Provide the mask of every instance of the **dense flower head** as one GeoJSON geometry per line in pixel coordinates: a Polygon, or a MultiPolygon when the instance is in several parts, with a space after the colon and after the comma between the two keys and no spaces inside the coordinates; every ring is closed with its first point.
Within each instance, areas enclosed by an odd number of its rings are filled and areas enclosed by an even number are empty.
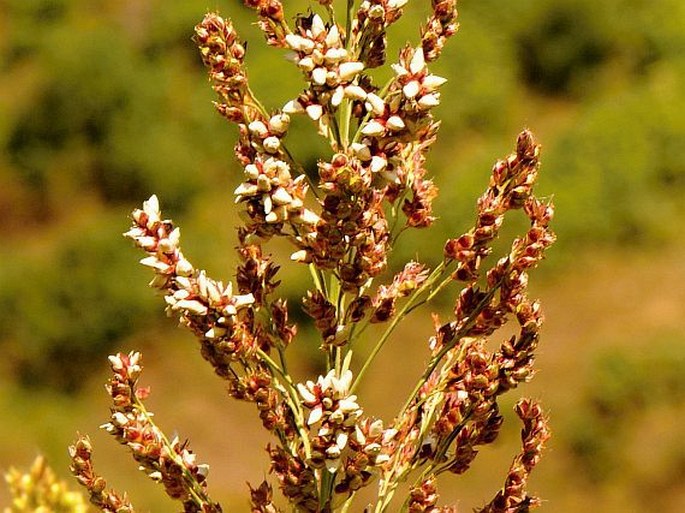
{"type": "MultiPolygon", "coordinates": [[[[529,276],[556,238],[550,227],[553,205],[535,195],[541,148],[529,130],[520,132],[513,152],[493,165],[487,187],[478,200],[473,226],[447,240],[433,268],[412,260],[397,266],[391,260],[393,247],[405,230],[430,227],[436,220],[432,204],[439,191],[428,173],[427,154],[437,138],[439,123],[434,117],[446,80],[429,69],[458,27],[456,0],[433,0],[418,43],[402,45],[385,86],[378,85],[369,70],[385,64],[388,30],[401,16],[408,0],[363,0],[348,3],[345,15],[336,14],[336,2],[321,0],[308,13],[289,17],[281,0],[247,0],[269,45],[285,51],[302,74],[306,86],[280,109],[268,110],[250,88],[245,61],[246,48],[230,20],[210,12],[195,28],[195,40],[217,96],[216,110],[238,128],[234,153],[243,174],[232,193],[237,206],[238,258],[233,281],[216,279],[192,264],[180,249],[180,229],[162,216],[156,195],[132,212],[132,224],[126,235],[146,255],[140,262],[154,273],[150,285],[163,295],[167,313],[195,336],[202,356],[225,382],[230,398],[253,403],[263,427],[274,437],[267,447],[271,475],[292,510],[314,513],[360,510],[353,503],[359,490],[376,484],[376,503],[363,509],[377,513],[399,510],[393,496],[408,489],[403,508],[411,513],[456,513],[456,506],[438,506],[437,480],[442,473],[462,474],[470,468],[481,447],[497,440],[503,421],[499,397],[531,379],[543,318],[540,302],[528,295],[529,276]],[[395,418],[388,422],[365,413],[358,397],[364,377],[386,344],[407,344],[395,332],[405,318],[451,288],[454,307],[449,314],[432,314],[434,333],[427,342],[427,364],[395,418]],[[287,349],[298,340],[297,303],[318,333],[322,363],[315,379],[290,374],[287,349]],[[306,169],[287,146],[293,116],[308,116],[332,150],[306,169]],[[288,247],[291,261],[308,269],[311,278],[300,301],[279,294],[281,249],[269,255],[268,245],[278,238],[288,247]],[[521,211],[530,224],[501,255],[491,258],[494,245],[511,211],[521,211]],[[514,334],[497,345],[490,338],[509,323],[514,334]],[[412,486],[402,487],[412,475],[419,477],[412,486]]],[[[112,376],[106,387],[112,401],[110,418],[102,427],[131,452],[140,469],[183,505],[184,513],[220,513],[223,509],[207,495],[207,465],[199,464],[187,441],[166,437],[144,405],[150,390],[137,385],[142,369],[139,352],[110,356],[112,376]]],[[[523,424],[521,454],[514,459],[501,490],[480,512],[521,513],[540,503],[524,489],[549,434],[542,409],[531,400],[520,400],[515,409],[523,424]]],[[[88,492],[91,502],[106,512],[128,513],[134,511],[126,496],[110,490],[92,468],[90,440],[81,436],[70,450],[73,473],[88,492]]],[[[248,492],[252,513],[278,513],[272,485],[266,480],[248,492]]]]}

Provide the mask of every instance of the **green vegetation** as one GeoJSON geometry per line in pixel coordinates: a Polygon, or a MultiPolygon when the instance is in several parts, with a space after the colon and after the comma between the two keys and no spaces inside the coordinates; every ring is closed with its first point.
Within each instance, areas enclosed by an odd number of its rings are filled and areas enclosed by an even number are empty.
{"type": "MultiPolygon", "coordinates": [[[[53,388],[75,393],[124,337],[135,337],[139,330],[159,330],[159,306],[147,291],[133,251],[120,235],[126,228],[125,214],[155,191],[165,200],[165,208],[188,230],[183,234],[193,257],[217,275],[231,267],[233,256],[231,191],[239,179],[232,157],[233,131],[211,108],[212,94],[190,36],[205,9],[215,6],[235,19],[249,45],[247,60],[253,86],[271,109],[284,104],[301,79],[295,69],[265,50],[258,30],[250,25],[254,15],[237,0],[163,2],[156,0],[5,0],[0,7],[0,232],[0,344],[3,376],[24,386],[53,388]],[[201,238],[206,220],[224,216],[226,240],[218,243],[201,238]]],[[[534,129],[543,143],[544,191],[554,195],[558,241],[545,276],[566,272],[576,258],[601,248],[603,254],[681,247],[685,241],[685,161],[681,155],[685,133],[685,3],[680,0],[534,0],[522,3],[482,0],[461,5],[462,31],[449,44],[435,72],[449,79],[436,117],[443,119],[441,138],[428,164],[443,186],[436,213],[445,218],[431,231],[401,242],[399,259],[418,253],[424,241],[445,239],[468,226],[474,213],[472,200],[484,187],[493,155],[503,154],[522,125],[534,129]]],[[[676,369],[660,360],[642,362],[637,358],[609,356],[577,379],[589,379],[601,396],[586,395],[587,416],[565,429],[578,431],[563,438],[592,476],[606,476],[621,462],[601,455],[618,452],[621,438],[610,439],[617,425],[630,424],[642,411],[658,409],[632,387],[654,368],[676,369]]],[[[313,168],[320,147],[312,147],[311,125],[297,119],[290,130],[294,153],[313,168]]],[[[685,343],[682,329],[654,359],[682,363],[682,355],[669,353],[685,343]]],[[[406,18],[393,29],[417,40],[415,32],[401,32],[422,18],[425,5],[414,9],[411,2],[406,18]]],[[[664,464],[676,475],[684,450],[664,464]]],[[[287,3],[290,16],[310,4],[299,0],[287,3]]]]}

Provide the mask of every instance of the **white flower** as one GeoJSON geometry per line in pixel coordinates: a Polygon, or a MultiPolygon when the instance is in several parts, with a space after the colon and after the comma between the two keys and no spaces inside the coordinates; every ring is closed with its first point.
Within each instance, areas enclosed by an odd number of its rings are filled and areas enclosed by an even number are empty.
{"type": "Polygon", "coordinates": [[[385,132],[385,126],[379,122],[375,120],[370,120],[362,129],[362,134],[369,136],[382,136],[385,132]]]}
{"type": "Polygon", "coordinates": [[[364,69],[364,64],[360,62],[355,61],[351,61],[340,64],[339,69],[339,75],[341,80],[346,81],[350,81],[359,73],[364,69]]]}
{"type": "Polygon", "coordinates": [[[319,67],[312,70],[312,79],[315,84],[319,85],[323,85],[326,83],[327,73],[326,68],[319,67]]]}
{"type": "Polygon", "coordinates": [[[418,81],[412,80],[406,84],[403,88],[403,93],[406,98],[412,99],[418,95],[420,89],[420,85],[418,81]]]}
{"type": "Polygon", "coordinates": [[[417,74],[423,71],[426,67],[425,62],[423,50],[420,46],[419,48],[415,50],[414,54],[411,59],[409,67],[409,71],[413,74],[417,74]]]}
{"type": "Polygon", "coordinates": [[[366,97],[366,101],[365,105],[367,110],[371,110],[373,114],[379,116],[383,114],[385,110],[385,102],[379,96],[374,93],[369,93],[366,97]]]}
{"type": "Polygon", "coordinates": [[[389,118],[386,123],[386,127],[393,131],[399,131],[405,128],[405,123],[400,117],[395,115],[389,118]]]}
{"type": "Polygon", "coordinates": [[[422,83],[423,88],[428,91],[433,91],[447,82],[447,79],[436,75],[431,74],[423,78],[422,83]]]}

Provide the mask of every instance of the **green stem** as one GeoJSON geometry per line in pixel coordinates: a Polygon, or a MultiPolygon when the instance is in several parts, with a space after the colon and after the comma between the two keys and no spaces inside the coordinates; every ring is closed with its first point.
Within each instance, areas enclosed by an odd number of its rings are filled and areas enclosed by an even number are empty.
{"type": "Polygon", "coordinates": [[[346,39],[345,44],[347,50],[351,50],[351,30],[353,14],[354,4],[354,0],[347,0],[345,35],[346,39]]]}
{"type": "Polygon", "coordinates": [[[276,373],[282,381],[283,395],[291,410],[303,444],[307,459],[311,456],[311,448],[309,442],[309,437],[305,425],[304,413],[300,403],[297,390],[290,376],[283,371],[274,360],[269,357],[263,350],[258,349],[257,354],[263,363],[267,365],[275,377],[276,373]]]}
{"type": "Polygon", "coordinates": [[[343,151],[347,149],[349,145],[349,136],[352,113],[352,101],[346,98],[342,102],[340,109],[340,146],[343,151]]]}
{"type": "Polygon", "coordinates": [[[152,419],[152,415],[148,412],[143,403],[135,394],[135,386],[131,385],[133,402],[136,409],[140,411],[144,416],[146,420],[154,429],[167,449],[168,454],[173,458],[176,464],[182,471],[184,480],[188,486],[188,492],[197,506],[203,511],[205,506],[210,506],[215,503],[207,496],[205,491],[197,480],[186,467],[182,460],[181,456],[172,448],[172,444],[168,439],[163,431],[156,425],[152,419]]]}
{"type": "Polygon", "coordinates": [[[492,287],[459,329],[451,340],[445,343],[441,349],[430,361],[428,366],[416,385],[402,409],[400,415],[407,411],[416,398],[422,386],[430,377],[442,359],[449,351],[453,349],[456,345],[474,325],[478,316],[482,310],[491,300],[494,295],[501,286],[503,278],[492,287]]]}
{"type": "Polygon", "coordinates": [[[371,353],[364,363],[351,387],[350,394],[356,389],[364,375],[381,350],[383,346],[399,323],[403,320],[409,310],[418,299],[420,295],[424,293],[427,289],[440,275],[444,268],[444,261],[434,270],[423,285],[416,290],[398,313],[396,314],[391,323],[373,348],[371,353]]]}

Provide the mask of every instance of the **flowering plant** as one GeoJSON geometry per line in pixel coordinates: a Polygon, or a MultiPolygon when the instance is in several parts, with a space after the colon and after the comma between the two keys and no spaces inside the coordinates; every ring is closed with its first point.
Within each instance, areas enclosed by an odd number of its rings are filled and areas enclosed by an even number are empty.
{"type": "MultiPolygon", "coordinates": [[[[194,266],[181,252],[179,228],[162,216],[156,195],[132,213],[132,227],[126,234],[147,256],[140,262],[155,272],[150,285],[162,293],[169,313],[198,338],[202,356],[227,383],[230,396],[256,405],[262,424],[275,438],[267,448],[275,481],[293,511],[322,513],[356,511],[454,512],[457,508],[437,506],[437,477],[444,473],[464,474],[476,456],[478,447],[495,441],[503,421],[498,405],[498,397],[530,378],[543,315],[539,303],[527,296],[528,270],[536,266],[555,237],[549,229],[553,206],[532,194],[539,167],[539,147],[529,131],[520,133],[513,153],[494,165],[488,187],[478,201],[475,224],[468,232],[445,241],[441,262],[433,269],[411,260],[391,279],[384,279],[392,246],[404,231],[429,227],[435,221],[431,204],[438,190],[426,174],[425,159],[439,129],[431,111],[441,102],[439,88],[446,81],[427,69],[440,55],[446,40],[457,31],[456,0],[435,0],[417,46],[405,45],[392,67],[394,75],[385,85],[377,86],[367,71],[386,64],[386,30],[400,18],[406,0],[348,0],[343,25],[329,0],[319,0],[322,14],[299,15],[289,24],[280,0],[245,0],[256,11],[268,45],[290,51],[306,82],[304,91],[276,112],[267,111],[250,89],[244,62],[245,48],[230,21],[211,13],[195,28],[195,39],[217,95],[216,110],[240,130],[235,152],[245,177],[233,194],[242,208],[242,223],[238,230],[238,263],[234,284],[216,281],[194,266]],[[364,412],[355,391],[392,334],[408,315],[452,286],[460,286],[451,319],[444,321],[433,315],[434,333],[428,342],[429,362],[397,415],[389,424],[364,412]],[[279,267],[265,251],[266,242],[278,236],[292,244],[292,265],[307,265],[313,279],[302,304],[318,331],[327,374],[300,383],[288,372],[286,348],[296,340],[297,326],[289,321],[289,304],[277,296],[279,267]],[[286,139],[291,115],[308,116],[331,147],[332,155],[318,162],[318,176],[309,176],[289,152],[286,139]],[[530,228],[488,269],[483,269],[507,212],[521,209],[530,221],[530,228]],[[510,319],[518,322],[518,333],[490,350],[487,340],[510,319]],[[352,506],[359,490],[375,486],[375,501],[365,506],[352,506]],[[386,325],[378,340],[364,341],[368,324],[386,325]],[[362,363],[354,359],[355,347],[370,342],[370,354],[362,363]],[[411,484],[403,499],[396,496],[401,483],[411,484]]],[[[133,352],[109,357],[113,374],[106,387],[112,399],[111,418],[104,428],[131,452],[141,469],[189,512],[221,513],[222,507],[207,494],[208,466],[199,463],[187,442],[165,436],[143,404],[150,390],[139,386],[141,354],[133,352]]],[[[549,435],[543,413],[537,403],[523,398],[514,408],[523,423],[521,452],[513,461],[500,491],[479,512],[525,512],[540,502],[526,492],[526,482],[549,435]]],[[[81,436],[70,449],[72,472],[89,493],[91,503],[106,512],[134,512],[128,497],[110,489],[93,468],[89,438],[81,436]]],[[[249,491],[252,512],[271,513],[283,510],[274,502],[272,485],[265,481],[249,491]]]]}

